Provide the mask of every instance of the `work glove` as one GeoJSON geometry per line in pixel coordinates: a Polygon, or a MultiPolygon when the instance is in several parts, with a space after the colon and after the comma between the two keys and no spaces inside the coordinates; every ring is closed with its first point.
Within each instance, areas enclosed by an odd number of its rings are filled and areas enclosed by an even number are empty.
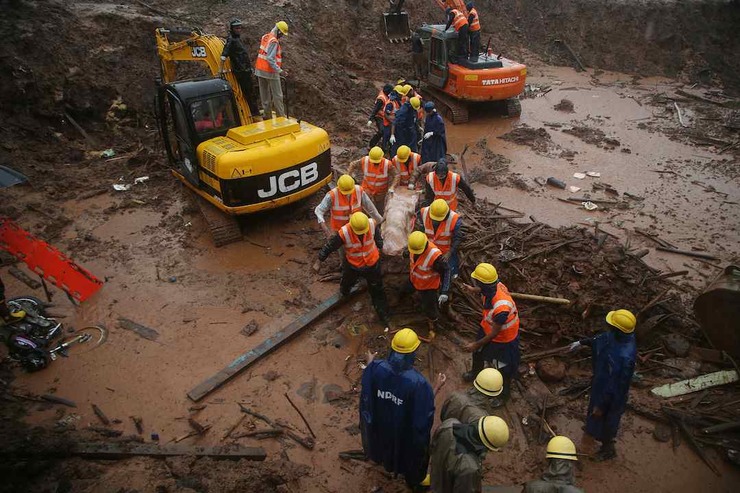
{"type": "Polygon", "coordinates": [[[571,352],[576,350],[583,345],[578,341],[571,343],[568,347],[568,352],[571,352]]]}
{"type": "Polygon", "coordinates": [[[395,144],[396,140],[395,136],[393,135],[391,135],[389,141],[391,145],[395,144]]]}
{"type": "Polygon", "coordinates": [[[423,137],[425,141],[434,135],[434,132],[426,132],[423,137]]]}
{"type": "Polygon", "coordinates": [[[412,192],[415,188],[415,185],[411,183],[409,183],[407,187],[409,189],[407,190],[412,190],[412,192]]]}
{"type": "Polygon", "coordinates": [[[369,127],[373,127],[374,126],[374,122],[372,120],[368,120],[366,125],[369,127]]]}
{"type": "Polygon", "coordinates": [[[440,307],[449,300],[449,296],[447,294],[443,294],[439,296],[438,301],[440,307]]]}

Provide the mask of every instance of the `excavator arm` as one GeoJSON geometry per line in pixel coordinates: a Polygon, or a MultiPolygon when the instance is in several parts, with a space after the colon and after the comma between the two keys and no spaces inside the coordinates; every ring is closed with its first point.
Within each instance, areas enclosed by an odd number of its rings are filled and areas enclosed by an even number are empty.
{"type": "MultiPolygon", "coordinates": [[[[159,28],[155,31],[158,55],[161,63],[163,83],[175,82],[177,78],[176,61],[191,61],[205,63],[213,77],[219,77],[219,72],[224,45],[224,41],[217,36],[204,34],[197,28],[175,28],[171,29],[159,28]],[[169,34],[190,36],[180,41],[170,41],[169,34]]],[[[230,59],[227,58],[224,64],[223,78],[229,82],[237,103],[243,125],[254,121],[239,84],[232,71],[230,59]]]]}

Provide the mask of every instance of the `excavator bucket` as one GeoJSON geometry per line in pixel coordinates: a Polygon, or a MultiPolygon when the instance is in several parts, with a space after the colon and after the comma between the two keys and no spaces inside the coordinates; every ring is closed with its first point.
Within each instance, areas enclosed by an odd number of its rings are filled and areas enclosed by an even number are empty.
{"type": "Polygon", "coordinates": [[[411,36],[409,24],[408,12],[402,12],[400,13],[384,13],[383,17],[386,36],[391,43],[402,42],[409,40],[411,36]]]}

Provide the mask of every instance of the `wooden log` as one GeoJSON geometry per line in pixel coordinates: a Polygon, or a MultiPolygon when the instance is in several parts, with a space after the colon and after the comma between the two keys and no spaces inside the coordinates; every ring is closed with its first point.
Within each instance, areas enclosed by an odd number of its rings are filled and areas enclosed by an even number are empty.
{"type": "Polygon", "coordinates": [[[224,384],[245,369],[289,340],[307,326],[324,314],[348,299],[360,289],[354,288],[348,296],[344,297],[338,293],[332,296],[307,313],[292,322],[272,336],[264,340],[261,344],[237,357],[227,366],[195,387],[187,394],[190,399],[197,402],[224,384]]]}
{"type": "Polygon", "coordinates": [[[740,428],[740,421],[735,421],[733,422],[720,424],[709,427],[702,430],[702,434],[713,434],[733,430],[740,428]]]}
{"type": "Polygon", "coordinates": [[[45,394],[39,397],[45,401],[64,405],[68,407],[77,408],[76,403],[70,400],[53,395],[49,394],[45,394]]]}
{"type": "Polygon", "coordinates": [[[567,299],[541,296],[521,293],[511,292],[511,296],[515,299],[529,300],[549,303],[561,305],[568,305],[572,302],[567,299]]]}
{"type": "Polygon", "coordinates": [[[91,404],[93,411],[103,424],[107,426],[110,425],[110,420],[96,404],[91,404]]]}
{"type": "Polygon", "coordinates": [[[30,288],[35,290],[42,286],[41,285],[40,282],[35,280],[19,269],[15,266],[11,266],[8,270],[9,274],[20,281],[25,284],[30,288]]]}
{"type": "Polygon", "coordinates": [[[677,382],[657,387],[652,389],[651,393],[656,396],[668,398],[687,394],[713,387],[735,382],[739,380],[737,370],[724,370],[677,382]]]}
{"type": "Polygon", "coordinates": [[[703,259],[714,260],[720,260],[720,259],[712,255],[699,252],[690,251],[672,248],[669,248],[661,246],[657,246],[656,249],[660,251],[684,255],[703,259]]]}
{"type": "Polygon", "coordinates": [[[287,393],[284,393],[284,395],[290,404],[296,411],[299,415],[303,421],[307,428],[313,438],[317,438],[309,423],[302,412],[301,411],[291,399],[287,393]]]}
{"type": "Polygon", "coordinates": [[[681,431],[691,447],[708,467],[716,474],[714,475],[720,476],[720,472],[714,464],[709,458],[703,448],[699,445],[684,421],[678,418],[676,421],[681,431]]]}

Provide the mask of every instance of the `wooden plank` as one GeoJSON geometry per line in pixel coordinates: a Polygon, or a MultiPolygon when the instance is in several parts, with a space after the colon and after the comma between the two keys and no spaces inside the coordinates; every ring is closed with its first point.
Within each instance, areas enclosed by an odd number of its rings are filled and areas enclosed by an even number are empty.
{"type": "Polygon", "coordinates": [[[340,304],[359,291],[359,288],[354,288],[348,296],[344,297],[337,293],[326,300],[307,313],[292,322],[257,346],[247,351],[235,359],[227,366],[195,387],[187,394],[190,399],[197,402],[221,386],[242,371],[289,340],[304,328],[327,312],[340,304]]]}
{"type": "Polygon", "coordinates": [[[266,453],[262,447],[245,447],[234,445],[219,447],[211,447],[173,446],[161,447],[157,444],[151,443],[146,444],[132,443],[98,442],[96,443],[78,443],[69,448],[60,447],[52,449],[38,449],[16,450],[1,452],[0,456],[13,454],[14,457],[62,457],[75,456],[87,459],[99,459],[108,460],[123,459],[142,456],[162,458],[180,456],[207,457],[218,460],[236,460],[243,459],[261,461],[266,459],[266,453]]]}
{"type": "Polygon", "coordinates": [[[739,381],[737,370],[724,370],[669,384],[651,389],[651,394],[661,397],[673,397],[687,394],[699,391],[705,389],[739,381]]]}
{"type": "Polygon", "coordinates": [[[712,255],[704,253],[699,252],[668,248],[660,246],[657,246],[656,249],[660,251],[668,252],[678,254],[694,257],[702,259],[713,260],[720,260],[720,259],[712,255]]]}
{"type": "Polygon", "coordinates": [[[11,266],[8,271],[10,275],[27,285],[30,288],[35,290],[41,287],[41,283],[30,277],[22,271],[15,266],[11,266]]]}
{"type": "Polygon", "coordinates": [[[128,319],[124,318],[119,318],[118,321],[121,328],[131,331],[135,333],[141,337],[151,341],[156,341],[160,334],[155,330],[137,323],[128,319]]]}

